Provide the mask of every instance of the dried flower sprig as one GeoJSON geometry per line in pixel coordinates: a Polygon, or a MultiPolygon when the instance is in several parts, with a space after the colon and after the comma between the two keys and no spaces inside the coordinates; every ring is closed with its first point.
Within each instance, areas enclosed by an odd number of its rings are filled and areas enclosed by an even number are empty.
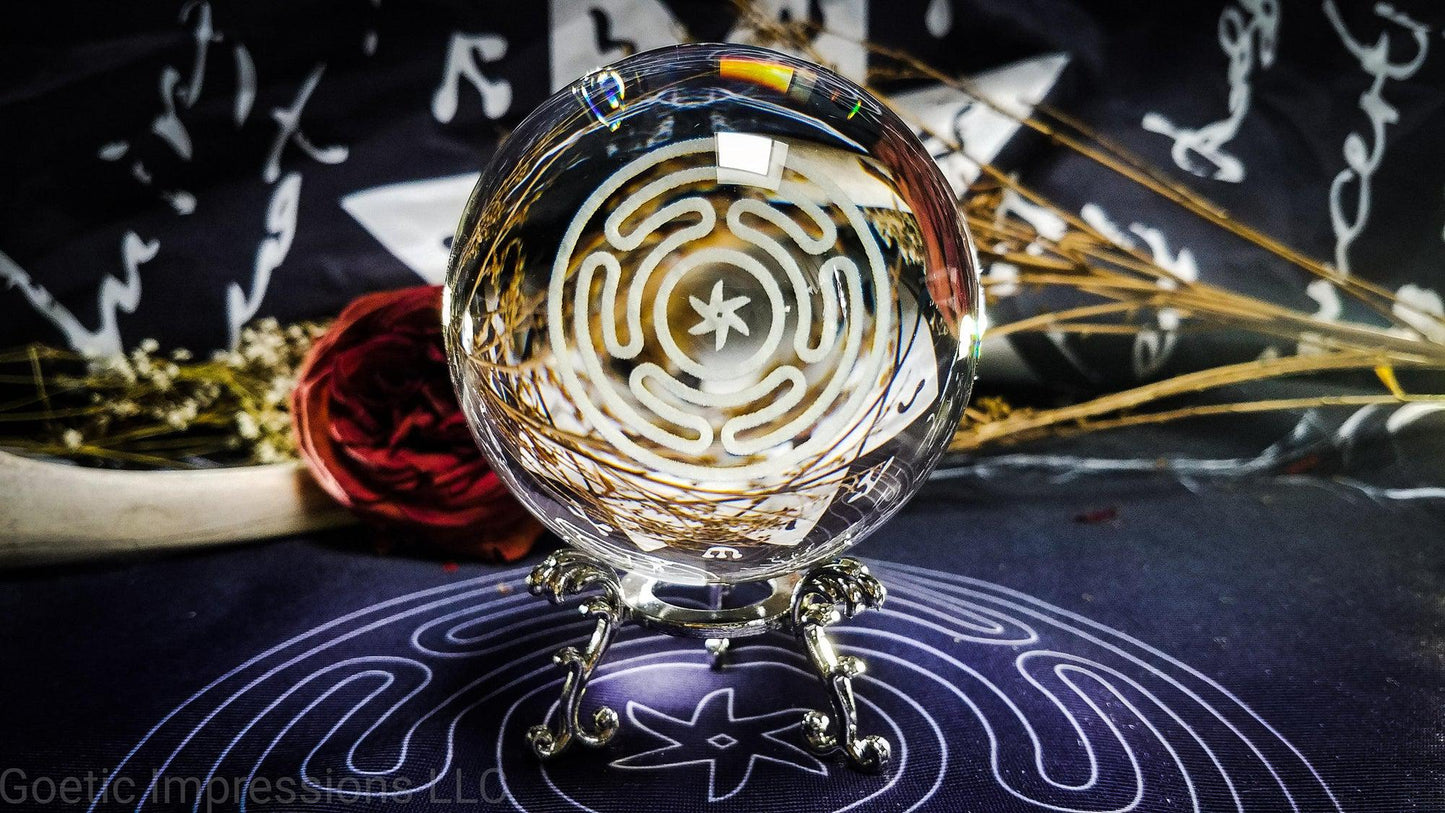
{"type": "Polygon", "coordinates": [[[146,339],[128,354],[95,358],[38,344],[0,355],[0,369],[24,366],[24,372],[0,373],[0,385],[10,397],[0,403],[0,447],[23,452],[134,466],[175,467],[206,465],[218,460],[240,463],[269,463],[296,458],[288,401],[302,357],[327,326],[323,323],[305,322],[283,326],[276,319],[262,319],[243,329],[237,347],[198,361],[184,348],[162,353],[157,341],[146,339]]]}
{"type": "MultiPolygon", "coordinates": [[[[1174,377],[1062,407],[1014,410],[997,398],[981,401],[968,411],[950,449],[967,453],[995,444],[1211,415],[1445,400],[1445,393],[1409,393],[1399,384],[1397,369],[1445,370],[1445,314],[1355,276],[1349,276],[1234,218],[1223,208],[1067,114],[1042,104],[1027,116],[991,98],[968,80],[948,75],[906,52],[854,39],[879,60],[870,70],[870,90],[887,102],[877,80],[922,79],[945,84],[1061,147],[1087,158],[1187,211],[1324,281],[1379,315],[1385,326],[1347,320],[1327,320],[1253,296],[1179,276],[1136,247],[1098,229],[991,164],[968,154],[967,146],[914,120],[909,123],[980,166],[980,180],[958,204],[985,263],[1012,273],[984,279],[986,293],[992,300],[1026,288],[1061,287],[1092,302],[989,326],[990,337],[1023,332],[1131,335],[1158,329],[1161,314],[1168,314],[1179,331],[1225,328],[1270,337],[1294,346],[1298,355],[1227,365],[1174,377]],[[1383,388],[1381,394],[1347,394],[1157,408],[1163,399],[1279,377],[1374,369],[1383,388]],[[1063,224],[1062,234],[1047,235],[1004,203],[1012,195],[1063,224]]],[[[826,64],[812,43],[822,29],[805,21],[776,21],[746,0],[735,0],[742,19],[762,44],[782,45],[826,64]]],[[[892,105],[905,121],[908,114],[892,105]]]]}

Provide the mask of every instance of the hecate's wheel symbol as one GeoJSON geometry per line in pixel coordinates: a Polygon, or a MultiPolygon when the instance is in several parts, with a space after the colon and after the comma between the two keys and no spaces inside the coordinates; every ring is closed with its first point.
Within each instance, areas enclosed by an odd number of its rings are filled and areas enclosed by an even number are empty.
{"type": "Polygon", "coordinates": [[[789,152],[787,143],[763,136],[724,134],[671,144],[634,160],[607,179],[582,205],[561,242],[548,289],[548,331],[556,369],[572,403],[596,432],[623,456],[658,471],[694,482],[781,478],[825,456],[856,455],[866,431],[858,427],[870,410],[895,342],[894,288],[880,248],[860,209],[814,156],[789,152]]]}

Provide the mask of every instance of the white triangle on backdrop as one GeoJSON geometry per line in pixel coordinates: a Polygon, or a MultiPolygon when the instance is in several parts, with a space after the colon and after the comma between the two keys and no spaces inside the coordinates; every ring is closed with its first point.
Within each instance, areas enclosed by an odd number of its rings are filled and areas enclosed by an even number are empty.
{"type": "MultiPolygon", "coordinates": [[[[352,193],[342,198],[340,205],[391,253],[429,284],[443,283],[449,254],[448,243],[479,175],[469,173],[393,184],[352,193]]],[[[938,158],[946,178],[958,194],[978,177],[978,161],[992,161],[1020,128],[1016,119],[973,101],[958,89],[937,85],[894,96],[895,104],[930,129],[952,138],[962,136],[968,157],[954,153],[938,158]]],[[[978,75],[972,80],[981,92],[1010,113],[1024,117],[1048,94],[1069,60],[1065,54],[1052,54],[1025,60],[978,75]]]]}

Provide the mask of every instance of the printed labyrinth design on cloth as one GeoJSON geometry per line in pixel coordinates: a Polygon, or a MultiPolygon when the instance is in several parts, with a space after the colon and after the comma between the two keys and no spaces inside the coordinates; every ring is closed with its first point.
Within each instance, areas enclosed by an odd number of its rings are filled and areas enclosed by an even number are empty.
{"type": "Polygon", "coordinates": [[[563,238],[547,292],[549,339],[569,399],[605,439],[634,461],[677,477],[710,481],[782,476],[811,460],[860,454],[861,424],[879,399],[875,389],[889,369],[895,334],[895,289],[881,249],[861,209],[820,163],[781,140],[750,134],[725,133],[663,146],[623,166],[586,199],[563,238]],[[579,245],[601,222],[601,245],[579,245]]]}
{"type": "MultiPolygon", "coordinates": [[[[167,713],[118,763],[90,807],[91,811],[179,809],[174,781],[267,779],[273,789],[284,779],[332,807],[385,810],[406,799],[484,799],[499,809],[616,811],[774,809],[781,798],[794,810],[1339,811],[1334,796],[1302,754],[1228,690],[1195,669],[1125,634],[1003,586],[909,566],[873,565],[892,592],[886,609],[837,628],[840,652],[866,657],[870,672],[858,682],[862,724],[894,741],[894,767],[886,777],[862,774],[803,750],[800,717],[824,695],[789,642],[764,638],[743,642],[727,670],[712,672],[700,643],[626,629],[591,684],[587,704],[606,703],[624,714],[623,728],[609,747],[540,764],[524,745],[524,728],[554,710],[561,674],[549,657],[560,643],[581,641],[590,621],[532,598],[519,588],[525,567],[411,593],[351,613],[276,645],[216,679],[167,713]]],[[[273,795],[248,809],[280,808],[273,795]]]]}

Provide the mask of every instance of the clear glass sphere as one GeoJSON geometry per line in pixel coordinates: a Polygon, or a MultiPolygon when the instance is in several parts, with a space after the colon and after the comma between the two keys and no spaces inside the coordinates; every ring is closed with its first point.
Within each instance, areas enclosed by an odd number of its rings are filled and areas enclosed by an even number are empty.
{"type": "Polygon", "coordinates": [[[945,181],[911,131],[862,88],[824,68],[753,46],[697,44],[641,53],[591,74],[542,103],[501,146],[473,192],[453,245],[443,316],[454,379],[477,440],[522,501],[563,539],[619,568],[678,583],[739,582],[799,571],[856,543],[905,503],[935,464],[959,420],[975,372],[980,318],[976,260],[945,181]]]}

